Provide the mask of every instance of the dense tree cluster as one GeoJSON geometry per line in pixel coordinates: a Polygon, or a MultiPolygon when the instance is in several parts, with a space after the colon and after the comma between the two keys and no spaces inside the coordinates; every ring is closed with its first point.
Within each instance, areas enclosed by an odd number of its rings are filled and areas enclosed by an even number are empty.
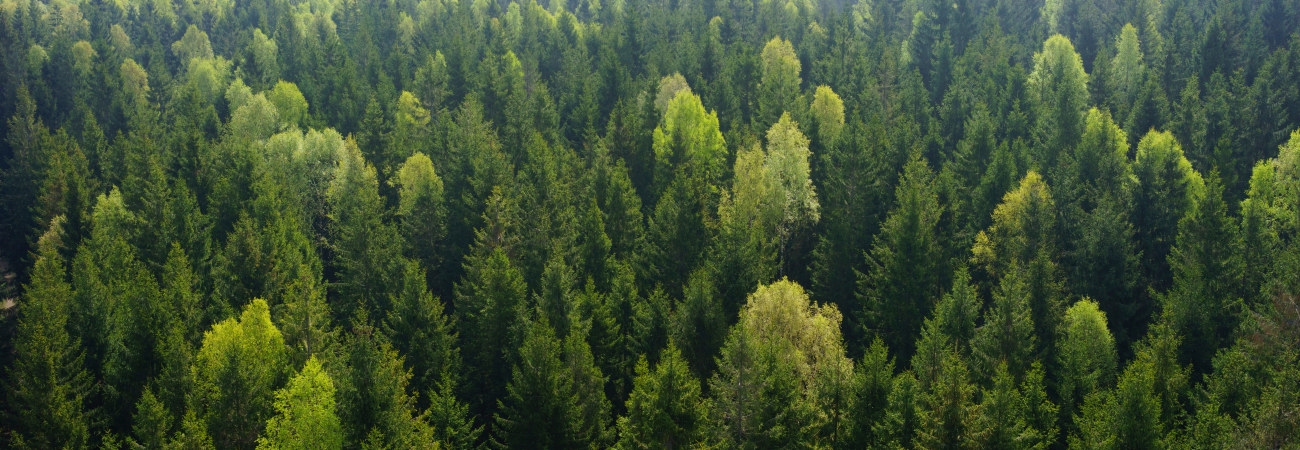
{"type": "Polygon", "coordinates": [[[765,0],[687,1],[507,0],[0,0],[0,276],[0,448],[1290,448],[1300,444],[1300,120],[1300,5],[1286,0],[765,0]]]}

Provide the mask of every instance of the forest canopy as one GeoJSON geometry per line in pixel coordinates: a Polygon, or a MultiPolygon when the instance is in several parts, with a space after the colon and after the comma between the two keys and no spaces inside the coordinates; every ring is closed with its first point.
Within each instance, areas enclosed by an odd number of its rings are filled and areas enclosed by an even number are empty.
{"type": "Polygon", "coordinates": [[[1286,0],[375,0],[0,0],[0,447],[6,448],[349,448],[1072,448],[1294,448],[1300,440],[1300,3],[1286,0]]]}

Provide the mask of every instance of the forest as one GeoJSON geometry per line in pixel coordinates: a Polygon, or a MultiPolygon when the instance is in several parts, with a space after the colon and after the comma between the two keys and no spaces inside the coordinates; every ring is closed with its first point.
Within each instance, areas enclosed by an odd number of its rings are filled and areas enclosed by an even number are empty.
{"type": "Polygon", "coordinates": [[[1227,449],[1300,448],[1300,3],[1293,0],[264,0],[0,0],[0,408],[0,447],[20,449],[503,449],[507,448],[728,449],[1227,449]]]}

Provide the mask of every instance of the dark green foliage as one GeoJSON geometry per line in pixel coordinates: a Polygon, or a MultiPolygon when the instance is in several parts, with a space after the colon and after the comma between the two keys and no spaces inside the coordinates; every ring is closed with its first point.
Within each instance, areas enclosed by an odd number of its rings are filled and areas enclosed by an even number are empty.
{"type": "Polygon", "coordinates": [[[627,401],[627,415],[619,420],[620,436],[618,447],[627,449],[652,448],[685,448],[703,442],[707,415],[700,394],[700,384],[674,345],[670,345],[662,355],[659,362],[652,371],[644,358],[638,361],[633,390],[627,401]]]}
{"type": "Polygon", "coordinates": [[[931,305],[940,292],[945,269],[940,244],[936,238],[936,227],[942,211],[935,189],[932,172],[918,156],[913,156],[903,172],[896,195],[896,206],[887,216],[867,258],[869,271],[859,277],[858,299],[864,306],[865,323],[873,333],[884,338],[886,344],[900,360],[910,360],[914,342],[923,319],[929,315],[931,305]]]}
{"type": "Polygon", "coordinates": [[[1296,301],[1300,280],[1300,6],[1286,0],[544,1],[114,1],[16,0],[0,10],[0,300],[0,373],[3,379],[2,448],[413,448],[933,448],[1286,448],[1295,446],[1300,386],[1296,301]]]}

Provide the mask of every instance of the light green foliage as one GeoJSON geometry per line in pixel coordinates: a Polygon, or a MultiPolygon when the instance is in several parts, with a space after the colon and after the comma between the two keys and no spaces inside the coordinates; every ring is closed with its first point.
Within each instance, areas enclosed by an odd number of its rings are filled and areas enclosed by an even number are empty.
{"type": "Polygon", "coordinates": [[[73,56],[73,67],[77,70],[79,75],[83,77],[89,76],[98,54],[94,48],[84,39],[73,44],[71,49],[73,56]]]}
{"type": "MultiPolygon", "coordinates": [[[[994,211],[992,224],[988,229],[977,234],[972,249],[972,261],[994,280],[1001,278],[1001,289],[1008,286],[1006,278],[1016,276],[1024,286],[1018,295],[1025,295],[1037,347],[1044,353],[1038,356],[1050,359],[1055,347],[1056,329],[1063,309],[1060,279],[1057,262],[1056,204],[1049,188],[1037,172],[1031,171],[1022,179],[1019,187],[1004,196],[1003,201],[994,211]]],[[[1025,366],[1021,360],[1020,365],[1012,364],[1012,371],[1019,376],[1025,366]]],[[[976,366],[986,376],[990,376],[994,366],[976,366]]]]}
{"type": "Polygon", "coordinates": [[[171,45],[172,52],[181,62],[187,62],[194,58],[205,59],[212,59],[214,55],[212,46],[210,42],[208,34],[191,23],[182,38],[171,45]]]}
{"type": "Polygon", "coordinates": [[[1083,67],[1082,59],[1068,38],[1058,34],[1050,37],[1044,42],[1042,51],[1034,53],[1034,67],[1028,78],[1026,87],[1033,110],[1034,123],[1033,136],[1036,149],[1036,163],[1041,170],[1055,166],[1057,155],[1077,144],[1084,128],[1084,114],[1088,104],[1088,76],[1083,67]]]}
{"type": "Polygon", "coordinates": [[[667,187],[673,177],[679,171],[712,183],[721,177],[727,154],[726,144],[720,131],[716,112],[706,112],[699,96],[682,89],[669,102],[660,124],[653,131],[653,147],[656,159],[655,182],[661,190],[667,187]]]}
{"type": "Polygon", "coordinates": [[[341,449],[343,445],[342,428],[338,417],[335,413],[334,382],[314,357],[308,360],[303,370],[289,380],[288,385],[275,393],[275,405],[276,415],[268,421],[265,432],[258,440],[258,449],[341,449]]]}
{"type": "Polygon", "coordinates": [[[447,208],[444,201],[444,182],[438,175],[429,157],[422,153],[415,153],[404,162],[397,171],[395,178],[392,182],[399,192],[399,202],[398,213],[401,220],[401,230],[411,257],[419,261],[426,271],[438,270],[441,266],[442,260],[438,250],[442,247],[447,228],[447,208]]]}
{"type": "Polygon", "coordinates": [[[252,447],[267,421],[274,414],[273,403],[275,390],[280,387],[289,373],[287,348],[279,330],[272,324],[268,307],[264,300],[254,299],[244,310],[238,319],[231,318],[217,324],[204,334],[203,344],[195,357],[193,369],[194,395],[190,407],[196,410],[206,423],[214,443],[222,447],[252,447]]]}
{"type": "Polygon", "coordinates": [[[1286,144],[1280,147],[1278,157],[1257,163],[1254,169],[1246,199],[1242,201],[1241,208],[1242,221],[1241,227],[1243,258],[1246,268],[1246,289],[1267,289],[1282,287],[1293,289],[1300,286],[1300,278],[1293,269],[1300,266],[1300,242],[1293,241],[1288,245],[1281,237],[1290,235],[1294,236],[1300,229],[1300,151],[1300,132],[1294,132],[1286,144]],[[1265,281],[1268,277],[1274,281],[1265,281]]]}
{"type": "Polygon", "coordinates": [[[688,93],[692,93],[691,88],[683,76],[679,73],[674,73],[664,77],[658,82],[658,89],[654,99],[655,110],[661,115],[666,113],[669,103],[676,97],[679,92],[684,91],[688,93]]]}
{"type": "Polygon", "coordinates": [[[843,99],[828,86],[821,85],[816,88],[810,109],[809,114],[814,121],[816,128],[815,132],[820,140],[820,145],[824,148],[830,147],[838,140],[845,125],[845,115],[843,99]]]}
{"type": "Polygon", "coordinates": [[[274,105],[283,128],[297,127],[304,128],[308,109],[308,104],[295,83],[279,80],[272,89],[265,94],[267,100],[274,105]]]}
{"type": "Polygon", "coordinates": [[[124,106],[130,114],[141,108],[147,107],[150,90],[148,78],[148,73],[137,63],[131,59],[127,59],[121,63],[119,71],[122,83],[122,91],[125,96],[127,102],[124,106]]]}
{"type": "Polygon", "coordinates": [[[187,64],[186,76],[188,80],[188,86],[198,92],[206,102],[215,102],[221,95],[227,91],[227,85],[231,66],[230,62],[222,58],[210,59],[193,58],[187,64]]]}
{"type": "Polygon", "coordinates": [[[275,40],[266,36],[260,28],[254,28],[252,41],[249,45],[249,51],[252,57],[253,72],[257,81],[263,86],[269,86],[280,78],[279,49],[275,40]]]}
{"type": "Polygon", "coordinates": [[[1110,66],[1108,74],[1112,79],[1106,81],[1114,96],[1114,102],[1121,107],[1120,111],[1126,111],[1134,102],[1145,79],[1146,66],[1144,61],[1137,30],[1132,24],[1125,24],[1115,43],[1116,49],[1115,57],[1109,62],[1110,66]]]}
{"type": "Polygon", "coordinates": [[[830,440],[823,427],[829,419],[827,415],[834,411],[830,404],[838,388],[852,377],[853,364],[845,355],[840,330],[841,315],[833,305],[818,305],[810,301],[805,291],[795,282],[783,280],[758,288],[749,298],[740,314],[740,320],[732,329],[721,352],[719,371],[709,382],[714,396],[714,419],[722,442],[744,448],[768,448],[798,443],[830,440]]]}
{"type": "Polygon", "coordinates": [[[274,133],[279,130],[280,117],[276,106],[266,98],[264,94],[259,93],[250,97],[232,113],[231,118],[227,126],[227,131],[231,139],[237,142],[244,142],[248,143],[269,138],[274,133]]]}
{"type": "Polygon", "coordinates": [[[783,113],[779,121],[767,131],[767,155],[765,163],[771,176],[775,177],[783,198],[781,219],[777,228],[777,234],[782,242],[788,240],[792,234],[800,228],[816,224],[820,217],[820,208],[810,174],[810,157],[809,142],[792,119],[789,113],[783,113]]]}
{"type": "Polygon", "coordinates": [[[1007,193],[993,213],[993,223],[987,230],[979,232],[975,240],[972,261],[993,276],[1005,276],[1018,267],[1022,268],[1041,255],[1052,256],[1054,251],[1055,204],[1048,186],[1037,172],[1030,171],[1021,181],[1018,188],[1007,193]]]}
{"type": "Polygon", "coordinates": [[[1087,397],[1093,393],[1108,387],[1113,383],[1117,372],[1117,357],[1113,339],[1107,327],[1107,318],[1094,301],[1085,298],[1078,301],[1066,311],[1062,325],[1058,353],[1060,372],[1059,389],[1062,415],[1065,423],[1071,423],[1074,415],[1087,397]]]}
{"type": "Polygon", "coordinates": [[[762,127],[776,122],[781,115],[788,113],[803,115],[806,105],[802,105],[801,88],[802,80],[800,75],[802,70],[801,63],[790,41],[777,36],[768,41],[761,53],[761,77],[759,81],[757,126],[762,127]]]}

